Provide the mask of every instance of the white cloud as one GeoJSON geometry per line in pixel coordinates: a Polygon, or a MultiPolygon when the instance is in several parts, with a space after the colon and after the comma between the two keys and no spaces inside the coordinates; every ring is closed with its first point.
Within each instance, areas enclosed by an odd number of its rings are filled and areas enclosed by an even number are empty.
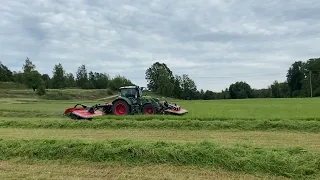
{"type": "Polygon", "coordinates": [[[42,73],[52,73],[53,66],[60,62],[68,72],[75,72],[80,65],[85,63],[89,70],[108,73],[113,76],[119,73],[140,84],[145,86],[145,70],[156,61],[165,62],[176,75],[189,74],[196,82],[198,88],[209,89],[216,91],[227,88],[230,83],[240,80],[248,82],[252,87],[259,88],[266,87],[275,80],[283,81],[290,64],[298,60],[305,60],[318,56],[320,19],[320,3],[316,0],[301,1],[293,0],[284,1],[278,0],[269,1],[239,0],[205,0],[195,1],[187,0],[181,1],[157,0],[149,1],[145,0],[133,1],[124,0],[110,1],[68,0],[70,1],[35,0],[31,2],[26,0],[0,1],[0,58],[2,62],[14,70],[20,70],[26,57],[30,58],[42,73]]]}

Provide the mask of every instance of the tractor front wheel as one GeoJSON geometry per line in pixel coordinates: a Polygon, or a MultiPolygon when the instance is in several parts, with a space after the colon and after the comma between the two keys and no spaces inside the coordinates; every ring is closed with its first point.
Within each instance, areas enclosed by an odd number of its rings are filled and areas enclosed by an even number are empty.
{"type": "Polygon", "coordinates": [[[129,113],[129,108],[128,104],[124,101],[120,100],[113,104],[112,110],[113,114],[120,116],[125,115],[129,113]]]}
{"type": "Polygon", "coordinates": [[[156,111],[154,107],[150,104],[146,104],[145,106],[144,104],[143,111],[142,110],[143,114],[155,114],[155,110],[156,111]]]}

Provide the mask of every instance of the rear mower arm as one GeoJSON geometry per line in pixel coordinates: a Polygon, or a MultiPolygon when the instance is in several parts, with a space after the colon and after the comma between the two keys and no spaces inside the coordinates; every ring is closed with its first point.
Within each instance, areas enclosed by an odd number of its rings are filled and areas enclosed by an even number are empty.
{"type": "Polygon", "coordinates": [[[95,111],[101,108],[103,109],[105,113],[109,113],[111,109],[111,105],[110,104],[106,104],[100,105],[102,104],[96,104],[92,106],[88,106],[83,104],[77,104],[73,107],[76,108],[78,107],[76,106],[82,106],[82,108],[87,109],[89,113],[93,114],[95,111]]]}

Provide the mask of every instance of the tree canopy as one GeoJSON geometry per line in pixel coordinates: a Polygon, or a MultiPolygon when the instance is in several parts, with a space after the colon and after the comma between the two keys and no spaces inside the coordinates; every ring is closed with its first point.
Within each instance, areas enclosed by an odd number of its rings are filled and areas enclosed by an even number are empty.
{"type": "Polygon", "coordinates": [[[118,76],[111,78],[107,73],[103,73],[90,71],[89,74],[85,65],[83,64],[79,66],[77,72],[74,73],[66,72],[61,63],[54,65],[52,72],[52,78],[47,74],[42,74],[38,71],[36,67],[29,58],[26,58],[25,62],[22,67],[22,71],[16,72],[10,71],[8,67],[4,65],[0,62],[0,82],[12,82],[21,83],[27,85],[27,87],[34,89],[32,90],[40,89],[39,94],[43,94],[45,89],[54,89],[71,88],[94,89],[107,89],[118,90],[119,86],[134,85],[130,80],[122,76],[118,76]]]}
{"type": "MultiPolygon", "coordinates": [[[[164,63],[156,62],[146,69],[145,74],[148,89],[163,96],[189,100],[198,99],[208,100],[219,99],[234,99],[257,98],[282,98],[320,96],[320,58],[313,58],[306,61],[294,61],[288,69],[286,76],[286,81],[282,82],[275,81],[267,87],[262,89],[253,89],[249,84],[244,81],[234,82],[229,87],[218,92],[214,92],[210,90],[198,90],[196,83],[188,74],[177,75],[164,63]]],[[[122,86],[135,85],[130,79],[120,75],[111,78],[107,73],[88,71],[86,65],[80,65],[75,73],[66,72],[61,63],[54,65],[51,78],[48,74],[41,74],[29,58],[26,58],[21,71],[18,72],[12,71],[6,66],[0,62],[0,82],[12,82],[21,83],[34,90],[41,89],[40,95],[46,89],[74,88],[91,89],[108,89],[116,91],[122,86]]]]}

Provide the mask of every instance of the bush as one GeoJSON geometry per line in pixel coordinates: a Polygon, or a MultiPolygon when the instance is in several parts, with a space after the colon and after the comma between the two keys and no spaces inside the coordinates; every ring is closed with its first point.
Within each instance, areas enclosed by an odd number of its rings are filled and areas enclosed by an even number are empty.
{"type": "Polygon", "coordinates": [[[46,90],[45,90],[44,86],[40,86],[37,90],[37,95],[42,96],[46,94],[46,90]]]}
{"type": "Polygon", "coordinates": [[[294,92],[293,90],[293,95],[292,96],[296,98],[299,97],[301,97],[301,91],[299,90],[295,90],[294,92]]]}
{"type": "Polygon", "coordinates": [[[113,95],[113,91],[109,89],[107,91],[108,96],[109,95],[113,95]]]}
{"type": "Polygon", "coordinates": [[[320,87],[316,89],[313,94],[314,97],[320,97],[320,87]]]}

